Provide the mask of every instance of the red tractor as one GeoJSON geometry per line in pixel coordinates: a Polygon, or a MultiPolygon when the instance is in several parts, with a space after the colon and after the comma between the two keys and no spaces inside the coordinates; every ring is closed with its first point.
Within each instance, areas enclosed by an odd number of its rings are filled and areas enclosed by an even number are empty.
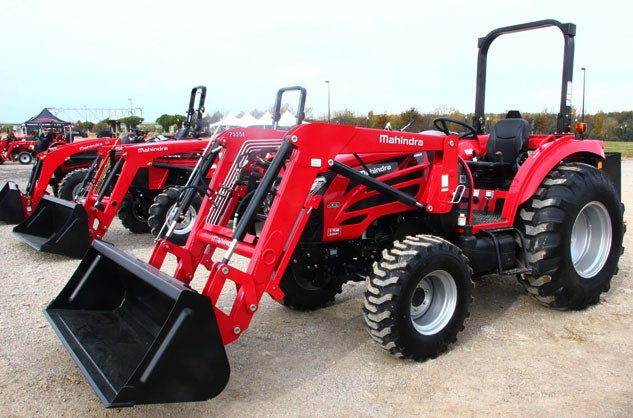
{"type": "MultiPolygon", "coordinates": [[[[297,92],[299,100],[296,121],[296,125],[301,125],[305,116],[305,103],[307,94],[305,88],[298,86],[280,88],[277,93],[272,118],[272,129],[259,129],[235,130],[221,137],[211,145],[196,169],[185,186],[167,188],[157,196],[149,210],[148,224],[156,237],[181,246],[185,244],[191,230],[203,196],[208,193],[218,193],[223,196],[230,194],[239,201],[242,209],[254,191],[263,172],[274,155],[282,140],[285,131],[278,131],[278,124],[281,118],[282,97],[289,92],[297,92]],[[218,189],[209,189],[209,180],[210,176],[215,176],[218,189]],[[239,164],[226,173],[221,167],[228,167],[232,164],[239,164]],[[235,162],[239,156],[239,162],[235,162]]],[[[232,213],[236,206],[224,208],[225,212],[232,213]]]]}
{"type": "Polygon", "coordinates": [[[100,147],[89,168],[76,170],[64,177],[60,184],[59,198],[47,195],[41,196],[39,205],[20,223],[14,227],[14,233],[27,243],[38,250],[80,258],[94,238],[103,238],[117,212],[125,228],[136,233],[148,233],[147,212],[153,200],[166,186],[184,184],[206,145],[206,141],[200,141],[197,137],[200,130],[207,88],[199,85],[191,90],[188,113],[183,128],[177,132],[173,141],[145,142],[141,131],[132,130],[115,143],[100,147]]]}
{"type": "Polygon", "coordinates": [[[135,233],[148,233],[147,211],[154,198],[167,185],[184,183],[205,147],[207,141],[193,140],[165,141],[160,143],[122,144],[111,147],[102,147],[91,169],[86,172],[80,171],[78,175],[84,178],[84,182],[77,185],[76,189],[83,189],[74,198],[75,202],[45,194],[31,215],[13,229],[14,233],[24,241],[39,251],[51,252],[81,259],[92,239],[104,237],[112,221],[117,214],[126,228],[135,233]]]}
{"type": "MultiPolygon", "coordinates": [[[[289,131],[248,198],[240,186],[244,167],[251,174],[248,152],[219,159],[189,238],[183,248],[160,239],[148,264],[96,239],[63,290],[45,310],[46,317],[106,406],[126,406],[142,403],[194,401],[212,398],[224,389],[230,373],[224,345],[236,340],[248,327],[264,293],[289,306],[312,310],[331,302],[345,281],[366,281],[363,312],[369,336],[394,356],[422,361],[445,352],[457,339],[471,308],[473,281],[483,274],[514,276],[543,304],[556,309],[582,309],[598,302],[617,272],[624,231],[618,156],[606,155],[600,140],[577,140],[570,130],[570,104],[562,99],[557,133],[530,135],[528,124],[514,111],[488,134],[483,132],[483,89],[488,46],[499,35],[549,26],[560,28],[565,40],[562,97],[571,83],[575,25],[548,20],[496,29],[480,40],[475,126],[445,118],[435,120],[437,131],[417,134],[316,123],[298,126],[289,131]],[[190,284],[201,266],[209,275],[202,289],[194,290],[190,284]],[[179,261],[173,275],[159,270],[169,253],[179,261]],[[248,264],[241,268],[234,255],[246,257],[248,264]]],[[[224,131],[216,140],[219,145],[234,137],[253,135],[247,128],[224,131]]]]}
{"type": "MultiPolygon", "coordinates": [[[[39,251],[51,252],[77,258],[82,257],[93,239],[102,239],[107,232],[113,219],[117,213],[123,225],[133,233],[150,233],[150,207],[154,205],[153,220],[162,224],[168,208],[176,202],[166,202],[160,198],[186,184],[191,172],[198,163],[200,157],[209,145],[207,141],[180,139],[172,141],[129,143],[118,144],[111,148],[102,146],[92,167],[83,172],[78,171],[70,175],[76,178],[83,179],[83,183],[72,182],[76,187],[72,193],[74,202],[51,196],[44,196],[37,208],[28,218],[14,227],[13,231],[21,239],[39,251]],[[166,208],[161,213],[156,207],[166,208]]],[[[192,90],[189,113],[185,125],[186,132],[191,124],[191,118],[197,113],[199,119],[195,125],[199,128],[207,88],[197,87],[192,90]],[[196,97],[200,97],[198,112],[193,111],[196,97]]],[[[186,236],[188,228],[180,226],[171,230],[172,241],[177,242],[179,237],[186,236]]],[[[195,207],[190,206],[189,217],[195,217],[195,207]]],[[[183,136],[185,132],[178,132],[176,138],[183,136]]],[[[281,139],[282,131],[275,133],[281,139]]],[[[62,186],[69,180],[65,177],[62,186]]]]}
{"type": "Polygon", "coordinates": [[[0,142],[0,165],[6,161],[17,161],[22,164],[30,164],[36,158],[37,154],[45,151],[50,147],[58,146],[67,143],[60,138],[56,132],[52,132],[50,136],[36,138],[35,135],[27,137],[8,137],[0,142]]]}
{"type": "Polygon", "coordinates": [[[34,210],[43,196],[48,194],[47,190],[50,185],[54,195],[58,195],[62,181],[66,177],[62,189],[63,193],[60,197],[67,199],[71,199],[70,192],[82,179],[77,179],[76,174],[66,178],[70,173],[90,166],[96,157],[97,149],[104,146],[111,147],[118,140],[114,138],[103,138],[92,140],[86,140],[70,143],[63,143],[57,144],[38,154],[24,192],[20,191],[18,185],[12,181],[8,181],[0,192],[0,221],[11,224],[19,223],[25,220],[34,210]]]}
{"type": "Polygon", "coordinates": [[[2,140],[0,147],[1,150],[0,155],[0,165],[6,161],[17,161],[23,164],[30,164],[36,154],[36,141],[28,140],[25,137],[17,140],[9,142],[8,140],[2,140]]]}

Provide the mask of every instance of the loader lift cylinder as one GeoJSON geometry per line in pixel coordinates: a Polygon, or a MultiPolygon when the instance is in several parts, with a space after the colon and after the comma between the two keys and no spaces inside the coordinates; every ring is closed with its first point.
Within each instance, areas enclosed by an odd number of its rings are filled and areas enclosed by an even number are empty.
{"type": "Polygon", "coordinates": [[[100,156],[97,156],[89,168],[87,172],[82,181],[78,187],[77,190],[81,191],[84,190],[88,182],[90,182],[94,175],[98,169],[102,159],[100,156]]]}
{"type": "Polygon", "coordinates": [[[115,164],[101,188],[100,192],[96,199],[95,205],[94,205],[97,209],[101,210],[105,209],[102,203],[103,198],[110,189],[110,185],[114,182],[121,170],[125,158],[119,158],[115,164]]]}
{"type": "Polygon", "coordinates": [[[199,189],[207,187],[203,179],[211,169],[217,158],[222,147],[219,142],[216,140],[209,144],[210,152],[199,159],[196,165],[192,170],[192,173],[186,184],[177,204],[168,215],[163,226],[157,235],[156,240],[170,236],[175,228],[177,223],[183,218],[190,208],[199,189]]]}
{"type": "Polygon", "coordinates": [[[238,223],[232,236],[233,240],[230,247],[225,254],[222,263],[226,264],[231,257],[238,241],[244,240],[243,239],[255,220],[257,212],[265,197],[269,193],[287,158],[289,157],[293,147],[290,141],[286,138],[282,143],[271,164],[266,171],[250,202],[246,208],[244,213],[238,223]]]}
{"type": "Polygon", "coordinates": [[[35,165],[33,170],[32,170],[28,180],[27,185],[25,188],[25,192],[28,196],[32,195],[33,189],[37,180],[40,176],[43,164],[43,159],[36,159],[35,165]]]}

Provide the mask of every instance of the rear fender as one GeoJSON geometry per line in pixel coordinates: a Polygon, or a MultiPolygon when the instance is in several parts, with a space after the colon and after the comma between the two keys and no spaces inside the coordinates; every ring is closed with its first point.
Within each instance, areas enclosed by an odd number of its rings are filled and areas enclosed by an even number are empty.
{"type": "Polygon", "coordinates": [[[563,139],[547,143],[533,152],[522,165],[517,173],[509,190],[507,202],[504,212],[506,219],[513,219],[519,205],[523,203],[533,196],[549,172],[564,160],[582,160],[588,155],[604,159],[605,155],[603,143],[597,140],[586,140],[563,139]],[[506,212],[507,208],[511,213],[506,212]]]}

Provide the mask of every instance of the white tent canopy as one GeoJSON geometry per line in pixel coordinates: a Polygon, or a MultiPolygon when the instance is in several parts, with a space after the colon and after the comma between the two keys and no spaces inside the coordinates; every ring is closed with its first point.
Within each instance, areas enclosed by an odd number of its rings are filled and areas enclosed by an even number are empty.
{"type": "Polygon", "coordinates": [[[258,119],[253,116],[249,113],[244,113],[239,119],[239,120],[241,124],[240,126],[246,127],[258,125],[258,119]]]}
{"type": "MultiPolygon", "coordinates": [[[[258,118],[256,118],[247,112],[238,118],[231,112],[225,116],[222,120],[214,123],[210,125],[210,129],[213,129],[219,126],[227,129],[231,127],[272,127],[272,115],[270,111],[266,111],[263,115],[258,118]]],[[[296,116],[289,111],[287,109],[281,116],[278,126],[281,128],[289,128],[296,125],[296,116]]]]}
{"type": "Polygon", "coordinates": [[[267,110],[264,114],[257,119],[258,123],[257,124],[258,126],[271,127],[272,125],[272,116],[271,112],[267,110]]]}
{"type": "Polygon", "coordinates": [[[227,129],[231,127],[238,127],[242,126],[241,123],[240,118],[237,118],[231,111],[230,113],[224,116],[220,121],[213,123],[209,125],[210,129],[214,129],[219,126],[224,127],[227,129]]]}
{"type": "Polygon", "coordinates": [[[296,125],[296,116],[291,113],[290,111],[286,110],[281,116],[280,120],[278,125],[281,127],[291,127],[296,125]]]}

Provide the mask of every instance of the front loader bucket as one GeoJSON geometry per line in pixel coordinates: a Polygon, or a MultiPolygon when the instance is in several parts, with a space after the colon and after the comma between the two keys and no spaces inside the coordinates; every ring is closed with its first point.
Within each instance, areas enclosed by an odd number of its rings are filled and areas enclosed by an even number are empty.
{"type": "Polygon", "coordinates": [[[23,207],[21,193],[17,184],[11,181],[8,181],[0,192],[0,221],[10,224],[16,224],[22,222],[25,218],[24,208],[23,207]]]}
{"type": "Polygon", "coordinates": [[[95,240],[63,290],[47,307],[44,314],[106,407],[130,406],[137,404],[178,402],[207,400],[219,394],[228,382],[230,369],[210,299],[150,265],[99,240],[95,240]]]}
{"type": "Polygon", "coordinates": [[[90,244],[90,240],[87,214],[82,205],[51,196],[44,195],[31,215],[22,222],[14,227],[13,232],[28,244],[39,251],[54,253],[76,258],[80,258],[84,255],[90,244]]]}

